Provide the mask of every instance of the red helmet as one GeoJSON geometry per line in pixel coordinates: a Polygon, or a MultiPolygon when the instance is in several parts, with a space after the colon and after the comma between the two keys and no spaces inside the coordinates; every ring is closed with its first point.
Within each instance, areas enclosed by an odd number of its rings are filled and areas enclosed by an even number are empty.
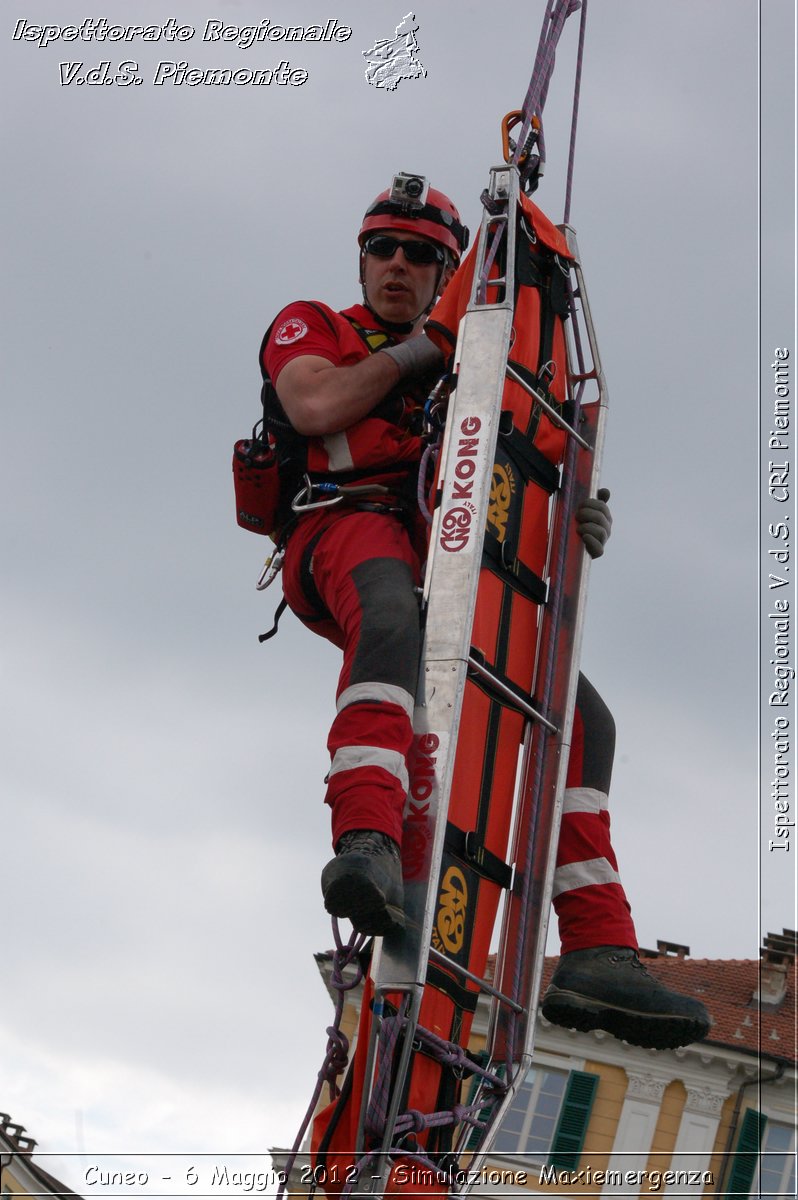
{"type": "Polygon", "coordinates": [[[457,262],[468,244],[469,230],[461,223],[458,211],[450,199],[442,192],[431,187],[423,176],[400,173],[394,177],[392,187],[380,193],[366,211],[358,237],[360,247],[372,232],[385,229],[397,229],[424,236],[448,249],[457,262]]]}

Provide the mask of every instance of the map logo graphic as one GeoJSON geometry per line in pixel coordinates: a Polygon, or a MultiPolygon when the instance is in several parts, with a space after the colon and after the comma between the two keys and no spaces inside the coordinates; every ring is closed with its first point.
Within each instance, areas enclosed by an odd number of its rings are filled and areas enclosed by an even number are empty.
{"type": "Polygon", "coordinates": [[[368,63],[365,72],[366,81],[372,86],[392,91],[396,89],[402,80],[425,77],[427,73],[426,69],[417,57],[419,46],[416,36],[419,26],[414,14],[410,11],[395,29],[395,35],[391,38],[377,39],[371,48],[362,52],[368,63]]]}

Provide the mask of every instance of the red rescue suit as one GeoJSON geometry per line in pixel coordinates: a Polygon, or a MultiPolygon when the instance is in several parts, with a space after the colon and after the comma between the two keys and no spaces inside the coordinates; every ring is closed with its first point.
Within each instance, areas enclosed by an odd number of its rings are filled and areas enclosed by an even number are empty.
{"type": "MultiPolygon", "coordinates": [[[[309,627],[341,648],[345,657],[337,691],[337,713],[327,742],[332,760],[325,799],[332,809],[333,846],[348,829],[376,829],[401,842],[420,640],[417,594],[425,550],[425,534],[416,517],[335,507],[304,515],[288,538],[283,569],[283,590],[290,608],[309,627]]],[[[637,946],[635,933],[610,841],[607,802],[614,741],[613,719],[595,690],[581,676],[554,884],[554,905],[559,920],[563,952],[600,945],[637,946]]],[[[417,415],[413,402],[392,393],[365,418],[341,433],[307,439],[308,469],[314,479],[327,477],[378,480],[400,488],[404,479],[414,486],[421,445],[415,426],[417,415]]],[[[290,305],[276,318],[263,350],[263,366],[279,391],[279,373],[289,360],[302,355],[319,355],[334,365],[352,365],[373,351],[364,334],[381,332],[376,316],[359,304],[338,314],[321,305],[300,302],[290,305]]]]}

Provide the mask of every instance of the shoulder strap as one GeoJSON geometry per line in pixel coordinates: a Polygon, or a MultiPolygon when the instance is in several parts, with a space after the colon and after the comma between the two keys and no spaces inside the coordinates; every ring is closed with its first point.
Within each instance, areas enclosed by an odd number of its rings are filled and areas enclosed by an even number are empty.
{"type": "Polygon", "coordinates": [[[358,322],[355,318],[342,314],[362,340],[371,354],[383,348],[387,345],[396,345],[396,340],[393,336],[386,332],[381,330],[373,330],[367,329],[358,322]]]}

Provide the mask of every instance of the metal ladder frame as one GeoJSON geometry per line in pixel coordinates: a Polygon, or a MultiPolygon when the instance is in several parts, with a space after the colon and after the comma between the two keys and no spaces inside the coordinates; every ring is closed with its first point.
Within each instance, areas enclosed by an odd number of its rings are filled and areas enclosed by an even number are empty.
{"type": "MultiPolygon", "coordinates": [[[[483,1084],[479,1092],[493,1103],[473,1162],[481,1163],[531,1059],[558,832],[570,740],[587,583],[587,555],[567,527],[576,501],[556,504],[549,545],[564,572],[559,604],[567,596],[571,615],[572,653],[564,657],[555,649],[561,613],[546,613],[539,623],[537,655],[544,675],[547,657],[555,663],[554,677],[544,684],[551,693],[545,714],[511,693],[505,698],[527,716],[522,783],[516,798],[511,844],[516,867],[514,885],[506,897],[496,975],[491,986],[430,947],[463,698],[468,673],[489,671],[471,657],[470,648],[491,480],[506,377],[522,383],[507,364],[514,309],[515,216],[519,190],[518,169],[504,165],[492,168],[486,209],[481,224],[471,300],[459,327],[455,359],[457,385],[451,396],[441,456],[440,499],[434,514],[424,595],[426,615],[424,644],[414,719],[416,737],[434,751],[434,769],[425,798],[424,833],[430,839],[421,869],[405,882],[406,930],[377,942],[373,961],[374,1003],[356,1155],[365,1155],[365,1120],[372,1088],[379,1066],[379,1039],[387,994],[404,996],[405,1033],[379,1151],[380,1182],[383,1190],[390,1171],[396,1121],[413,1050],[430,956],[471,981],[492,998],[489,1048],[491,1064],[503,1063],[506,1072],[501,1101],[483,1084]],[[493,244],[502,236],[506,239],[506,276],[490,279],[487,291],[504,291],[493,304],[479,294],[480,278],[493,244]],[[541,770],[541,748],[549,765],[541,770]]],[[[587,439],[571,427],[563,479],[578,477],[578,496],[594,494],[599,473],[606,402],[606,392],[573,229],[563,227],[574,261],[575,286],[571,292],[581,305],[593,367],[585,372],[575,303],[571,304],[573,326],[568,340],[569,388],[586,429],[587,439]],[[588,379],[595,379],[600,396],[592,406],[580,405],[581,393],[588,379]]],[[[454,1153],[463,1153],[473,1131],[465,1127],[454,1153]]],[[[563,421],[540,396],[534,397],[562,425],[563,421]]]]}

